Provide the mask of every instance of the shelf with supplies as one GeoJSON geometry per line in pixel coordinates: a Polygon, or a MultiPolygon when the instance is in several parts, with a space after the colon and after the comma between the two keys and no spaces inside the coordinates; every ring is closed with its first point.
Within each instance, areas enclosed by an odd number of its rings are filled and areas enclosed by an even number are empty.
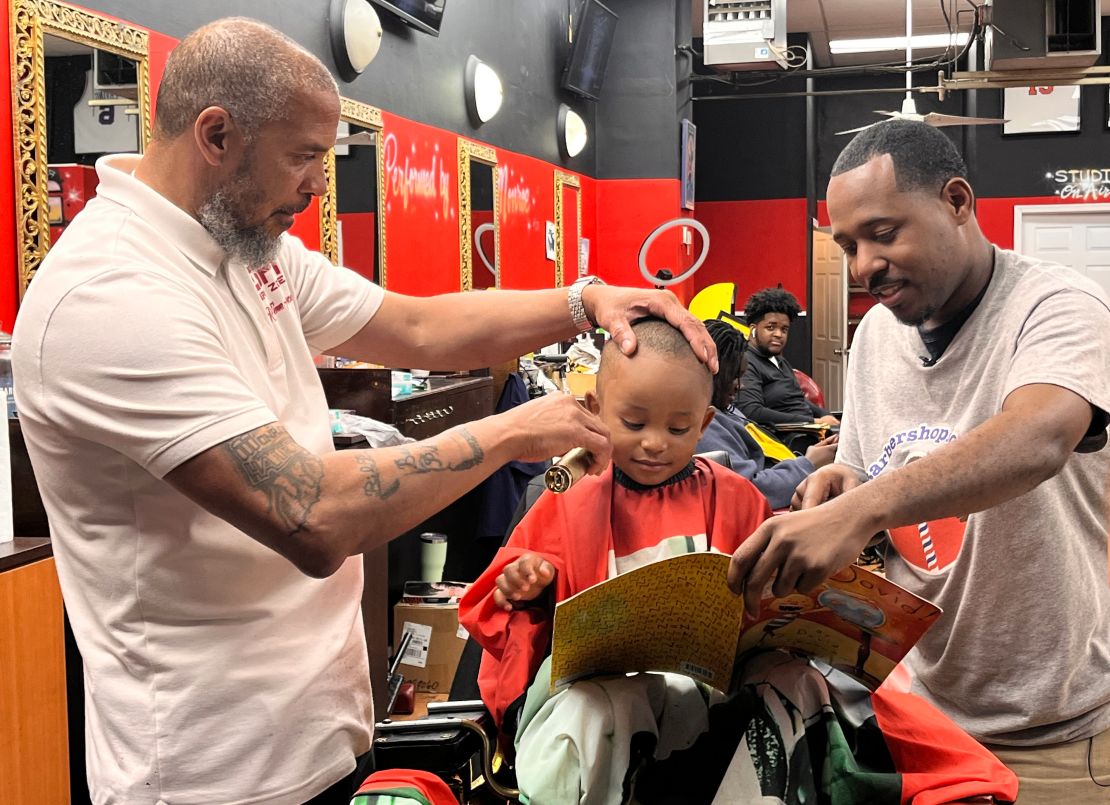
{"type": "Polygon", "coordinates": [[[318,370],[330,408],[353,410],[358,415],[372,418],[395,426],[405,435],[418,440],[435,435],[451,427],[486,416],[493,412],[493,382],[490,376],[430,374],[427,388],[393,399],[391,391],[391,370],[374,368],[349,368],[337,369],[319,368],[318,370]]]}

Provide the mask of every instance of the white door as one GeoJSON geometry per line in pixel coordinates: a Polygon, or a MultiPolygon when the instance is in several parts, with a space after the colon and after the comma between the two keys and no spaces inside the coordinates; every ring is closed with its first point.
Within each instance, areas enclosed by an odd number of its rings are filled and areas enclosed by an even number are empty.
{"type": "Polygon", "coordinates": [[[832,411],[842,410],[847,336],[846,303],[847,299],[846,278],[846,265],[841,249],[827,232],[813,231],[812,283],[812,308],[811,312],[813,378],[824,394],[827,408],[832,411]]]}
{"type": "Polygon", "coordinates": [[[1015,208],[1015,250],[1026,255],[1067,265],[1091,278],[1110,296],[1110,204],[1070,204],[1066,205],[1026,206],[1015,208]]]}

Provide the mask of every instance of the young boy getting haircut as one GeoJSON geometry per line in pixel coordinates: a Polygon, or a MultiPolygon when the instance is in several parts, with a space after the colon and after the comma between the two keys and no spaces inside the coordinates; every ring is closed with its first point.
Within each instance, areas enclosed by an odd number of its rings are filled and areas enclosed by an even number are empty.
{"type": "MultiPolygon", "coordinates": [[[[710,760],[710,770],[684,774],[685,784],[704,784],[705,792],[681,791],[672,802],[747,801],[749,797],[786,795],[780,785],[814,794],[829,770],[789,751],[762,751],[749,745],[747,719],[760,737],[773,733],[792,745],[822,712],[794,718],[786,701],[763,705],[760,692],[799,688],[798,701],[822,707],[813,689],[825,690],[825,678],[804,661],[776,651],[757,664],[748,694],[732,698],[725,710],[708,706],[725,698],[677,675],[653,673],[582,679],[553,696],[549,694],[549,650],[554,604],[607,579],[672,555],[707,550],[729,553],[771,513],[767,501],[750,482],[726,468],[694,456],[695,446],[713,417],[712,377],[677,330],[662,320],[646,319],[633,325],[639,349],[629,357],[609,343],[603,350],[596,391],[585,400],[611,431],[612,463],[600,476],[587,476],[562,495],[544,492],[460,603],[460,621],[485,650],[478,680],[483,699],[503,730],[516,734],[517,778],[523,803],[606,803],[627,801],[638,760],[710,760]],[[726,751],[702,747],[720,713],[727,713],[726,751]]],[[[1006,769],[949,722],[950,731],[933,729],[939,739],[975,761],[954,770],[949,762],[939,779],[931,768],[913,780],[910,788],[921,789],[971,780],[959,793],[1009,793],[981,782],[1006,769]]],[[[864,767],[864,801],[886,802],[869,798],[878,778],[893,792],[905,792],[904,775],[864,767]]],[[[846,776],[852,777],[855,759],[849,749],[846,776]]]]}

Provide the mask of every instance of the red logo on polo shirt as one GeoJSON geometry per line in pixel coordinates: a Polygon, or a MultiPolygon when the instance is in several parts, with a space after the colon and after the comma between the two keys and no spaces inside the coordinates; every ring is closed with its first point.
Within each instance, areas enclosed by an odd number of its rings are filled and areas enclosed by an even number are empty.
{"type": "Polygon", "coordinates": [[[272,263],[266,266],[249,270],[260,299],[265,306],[267,314],[271,321],[292,303],[293,297],[286,286],[287,282],[280,266],[276,263],[272,263]]]}

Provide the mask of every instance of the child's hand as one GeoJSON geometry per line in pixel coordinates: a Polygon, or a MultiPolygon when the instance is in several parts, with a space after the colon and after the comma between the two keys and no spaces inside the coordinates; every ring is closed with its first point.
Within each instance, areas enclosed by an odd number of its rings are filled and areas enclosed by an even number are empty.
{"type": "Polygon", "coordinates": [[[494,601],[497,606],[507,611],[511,611],[516,603],[535,600],[554,579],[556,570],[553,565],[538,555],[527,553],[505,567],[496,580],[497,588],[494,592],[494,601]]]}

